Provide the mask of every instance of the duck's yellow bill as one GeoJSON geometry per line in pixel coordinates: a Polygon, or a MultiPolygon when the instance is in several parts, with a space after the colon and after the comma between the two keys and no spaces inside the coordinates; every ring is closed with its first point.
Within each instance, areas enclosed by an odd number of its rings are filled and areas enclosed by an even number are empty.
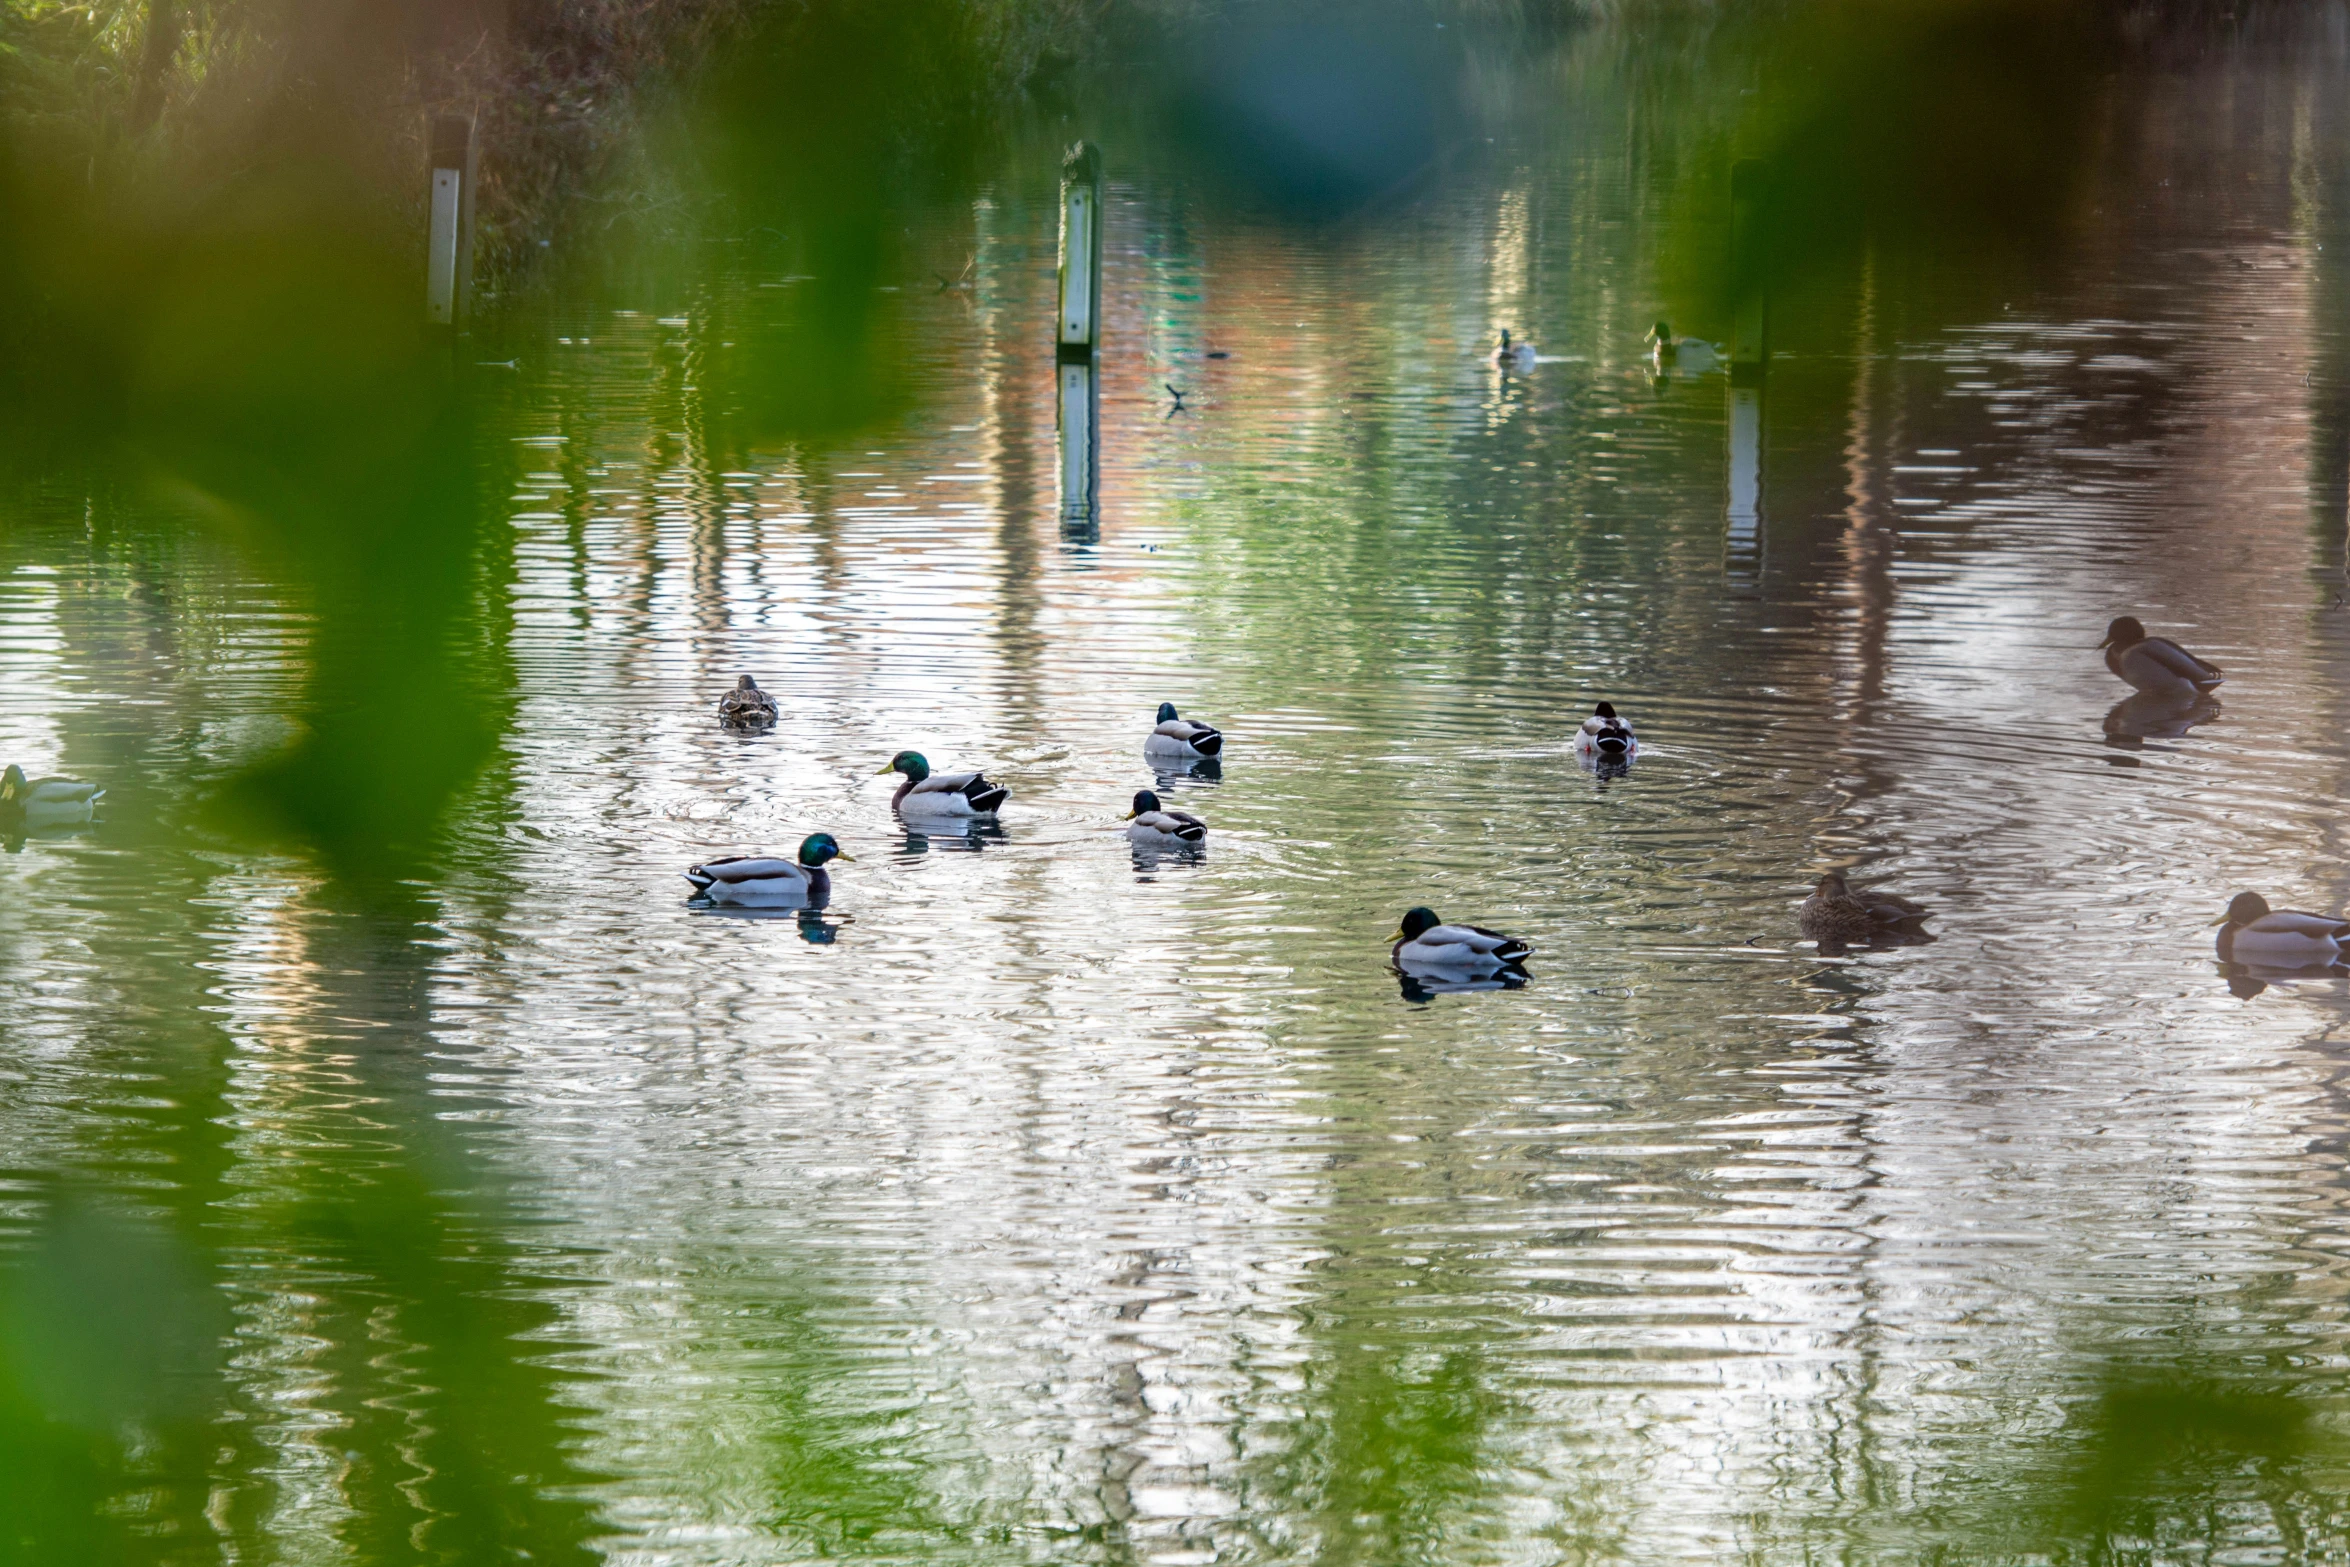
{"type": "Polygon", "coordinates": [[[1139,813],[1131,810],[1119,819],[1126,820],[1133,820],[1139,813]]]}
{"type": "Polygon", "coordinates": [[[854,857],[844,851],[835,854],[835,859],[841,863],[854,863],[854,857]]]}
{"type": "Polygon", "coordinates": [[[1406,935],[1399,925],[1399,929],[1390,935],[1389,941],[1400,941],[1406,939],[1406,935]]]}
{"type": "Polygon", "coordinates": [[[2212,928],[2229,923],[2230,916],[2224,912],[2220,917],[2211,922],[2207,928],[2212,928]]]}
{"type": "Polygon", "coordinates": [[[897,769],[894,760],[891,764],[887,764],[877,771],[876,777],[890,774],[897,769]]]}

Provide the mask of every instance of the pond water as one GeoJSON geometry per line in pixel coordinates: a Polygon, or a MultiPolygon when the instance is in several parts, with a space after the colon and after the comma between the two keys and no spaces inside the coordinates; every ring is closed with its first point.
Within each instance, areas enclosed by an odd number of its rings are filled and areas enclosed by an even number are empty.
{"type": "Polygon", "coordinates": [[[1663,212],[1616,112],[1497,114],[1449,177],[1332,227],[1225,209],[1178,168],[1111,169],[1099,527],[1065,528],[1056,483],[1051,162],[932,215],[892,277],[904,400],[833,435],[765,439],[729,399],[799,279],[749,246],[685,284],[605,285],[514,309],[470,347],[491,540],[477,586],[508,683],[493,759],[399,899],[351,895],[310,856],[216,831],[200,797],[296,732],[315,606],[129,475],[48,474],[0,518],[0,754],[107,786],[97,824],[15,840],[0,859],[0,1141],[6,1162],[8,1504],[28,1560],[1219,1561],[2322,1560],[2350,1554],[2350,1196],[2343,982],[2225,972],[2206,928],[2236,891],[2339,910],[2350,649],[2341,514],[2350,399],[2349,83],[2339,46],[2145,66],[2106,124],[2079,223],[1985,305],[1903,251],[1864,249],[1788,321],[1746,453],[1722,376],[1649,374],[1663,212]],[[686,865],[820,831],[852,854],[821,916],[733,918],[689,905],[686,865]],[[2218,711],[2184,734],[2133,718],[2094,645],[2127,612],[2225,666],[2218,711]],[[1386,937],[1413,903],[1533,941],[1523,989],[1427,995],[1389,970],[1386,937]],[[1934,905],[1932,945],[1823,956],[1795,928],[1809,880],[1836,866],[1934,905]],[[908,832],[875,770],[905,747],[1011,787],[998,830],[908,832]],[[1220,774],[1156,779],[1140,743],[1163,699],[1227,732],[1220,774]],[[1138,864],[1118,817],[1148,785],[1210,825],[1205,854],[1138,864]],[[1633,720],[1645,750],[1621,779],[1581,771],[1569,736],[1601,697],[1633,720]],[[772,734],[723,732],[711,704],[745,670],[782,704],[772,734]],[[1539,345],[1531,371],[1495,369],[1498,325],[1539,345]]]}

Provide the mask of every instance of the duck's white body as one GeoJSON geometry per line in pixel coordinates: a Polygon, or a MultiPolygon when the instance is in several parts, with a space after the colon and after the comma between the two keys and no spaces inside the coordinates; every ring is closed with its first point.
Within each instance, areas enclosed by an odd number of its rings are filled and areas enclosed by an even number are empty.
{"type": "Polygon", "coordinates": [[[1575,746],[1578,757],[1587,762],[1605,760],[1629,762],[1639,754],[1639,743],[1629,724],[1617,716],[1594,715],[1583,720],[1576,736],[1575,746]]]}
{"type": "Polygon", "coordinates": [[[1705,374],[1718,367],[1721,357],[1719,345],[1694,337],[1680,337],[1660,340],[1651,339],[1651,360],[1658,373],[1677,372],[1687,374],[1705,374]]]}
{"type": "Polygon", "coordinates": [[[937,773],[902,786],[894,802],[902,816],[935,819],[961,819],[993,815],[1003,792],[988,782],[980,771],[937,773]]]}
{"type": "Polygon", "coordinates": [[[2128,646],[2108,649],[2107,662],[2112,672],[2142,693],[2188,701],[2224,682],[2221,670],[2167,638],[2149,636],[2128,646]]]}
{"type": "Polygon", "coordinates": [[[829,892],[829,874],[821,868],[810,869],[783,858],[734,856],[691,867],[685,877],[714,903],[760,906],[795,906],[819,900],[829,892]]]}
{"type": "Polygon", "coordinates": [[[1533,951],[1529,943],[1479,927],[1440,924],[1396,945],[1391,953],[1398,967],[1449,973],[1477,973],[1495,971],[1517,963],[1533,951]]]}
{"type": "Polygon", "coordinates": [[[1158,722],[1145,740],[1145,755],[1191,759],[1220,757],[1223,740],[1221,732],[1210,726],[1170,715],[1158,722]]]}
{"type": "Polygon", "coordinates": [[[2236,961],[2293,969],[2327,966],[2341,960],[2350,938],[2350,921],[2298,911],[2273,910],[2246,924],[2223,926],[2217,939],[2218,954],[2223,961],[2236,961]]]}
{"type": "MultiPolygon", "coordinates": [[[[22,811],[25,824],[33,826],[63,825],[92,821],[97,801],[103,798],[105,790],[98,785],[57,777],[23,782],[14,792],[14,805],[22,811]]],[[[0,798],[0,810],[5,810],[8,801],[0,798]]]]}
{"type": "Polygon", "coordinates": [[[1140,846],[1159,848],[1194,846],[1204,843],[1206,828],[1202,821],[1186,813],[1161,809],[1138,813],[1125,831],[1129,841],[1140,846]]]}

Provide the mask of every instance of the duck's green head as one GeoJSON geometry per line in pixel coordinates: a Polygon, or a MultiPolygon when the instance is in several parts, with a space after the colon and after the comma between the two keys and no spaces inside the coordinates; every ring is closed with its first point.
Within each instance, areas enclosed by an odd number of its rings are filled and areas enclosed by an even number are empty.
{"type": "Polygon", "coordinates": [[[2225,913],[2212,925],[2247,926],[2268,915],[2272,911],[2263,897],[2256,893],[2247,892],[2234,896],[2225,913]]]}
{"type": "Polygon", "coordinates": [[[804,839],[798,850],[798,862],[803,866],[814,869],[836,859],[844,863],[853,863],[853,858],[845,853],[831,834],[818,831],[804,839]]]}
{"type": "Polygon", "coordinates": [[[13,803],[23,800],[29,793],[29,783],[20,766],[12,763],[0,775],[0,803],[13,803]]]}
{"type": "Polygon", "coordinates": [[[1170,702],[1162,702],[1159,706],[1155,722],[1163,723],[1177,720],[1179,715],[1175,705],[1170,702]]]}
{"type": "Polygon", "coordinates": [[[2101,648],[2112,647],[2125,649],[2146,640],[2147,634],[2141,622],[2129,615],[2111,620],[2104,640],[2097,645],[2101,648]]]}
{"type": "Polygon", "coordinates": [[[1392,940],[1398,941],[1415,939],[1425,932],[1438,926],[1441,922],[1433,910],[1422,906],[1410,909],[1404,914],[1398,930],[1392,940]]]}
{"type": "Polygon", "coordinates": [[[899,752],[879,772],[884,775],[895,772],[904,774],[915,782],[919,782],[928,777],[931,770],[926,758],[920,753],[908,750],[899,752]]]}
{"type": "Polygon", "coordinates": [[[1138,792],[1134,797],[1132,810],[1127,815],[1127,819],[1132,819],[1144,813],[1158,811],[1162,808],[1161,802],[1154,792],[1146,789],[1138,792]]]}
{"type": "Polygon", "coordinates": [[[1672,339],[1671,329],[1665,320],[1660,319],[1654,323],[1650,335],[1651,341],[1658,343],[1670,343],[1672,339]]]}

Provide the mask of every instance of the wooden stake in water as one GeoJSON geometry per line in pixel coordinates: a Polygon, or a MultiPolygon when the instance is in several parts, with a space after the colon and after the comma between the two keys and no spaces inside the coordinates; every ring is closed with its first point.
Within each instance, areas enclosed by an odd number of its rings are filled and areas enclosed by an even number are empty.
{"type": "Polygon", "coordinates": [[[471,307],[476,159],[475,122],[470,116],[436,115],[430,131],[430,169],[427,265],[427,320],[434,325],[457,325],[469,315],[471,307]]]}
{"type": "Polygon", "coordinates": [[[1101,157],[1098,148],[1082,140],[1067,151],[1062,168],[1058,308],[1056,326],[1056,358],[1062,361],[1092,358],[1099,349],[1102,252],[1101,157]]]}
{"type": "Polygon", "coordinates": [[[1731,279],[1733,303],[1733,324],[1730,372],[1733,385],[1758,385],[1765,377],[1769,361],[1768,322],[1769,269],[1767,252],[1768,170],[1762,160],[1744,159],[1734,164],[1731,175],[1731,279]]]}

